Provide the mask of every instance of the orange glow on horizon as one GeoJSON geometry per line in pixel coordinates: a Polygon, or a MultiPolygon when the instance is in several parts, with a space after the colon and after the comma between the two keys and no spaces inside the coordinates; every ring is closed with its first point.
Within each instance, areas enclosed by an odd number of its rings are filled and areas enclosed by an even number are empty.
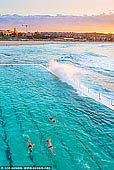
{"type": "MultiPolygon", "coordinates": [[[[101,25],[103,26],[99,25],[90,25],[92,26],[88,25],[84,25],[86,26],[61,26],[54,28],[56,27],[52,28],[54,27],[46,28],[38,28],[40,29],[36,28],[31,28],[27,31],[30,32],[77,32],[82,33],[80,32],[85,33],[89,32],[104,33],[108,33],[106,34],[110,33],[114,34],[114,26],[112,25],[101,25]]],[[[25,30],[19,29],[19,31],[24,32],[25,32],[25,30]]]]}

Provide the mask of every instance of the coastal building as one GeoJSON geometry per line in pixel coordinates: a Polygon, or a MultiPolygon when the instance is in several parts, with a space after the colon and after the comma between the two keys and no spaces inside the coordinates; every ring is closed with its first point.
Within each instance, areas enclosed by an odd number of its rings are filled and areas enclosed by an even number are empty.
{"type": "Polygon", "coordinates": [[[14,31],[10,30],[0,30],[0,35],[3,36],[18,36],[18,30],[17,32],[16,28],[14,28],[14,31]]]}
{"type": "Polygon", "coordinates": [[[18,36],[18,32],[15,27],[14,30],[12,34],[17,37],[18,36]]]}
{"type": "Polygon", "coordinates": [[[8,30],[0,30],[0,35],[7,36],[11,36],[13,32],[14,31],[8,30]]]}
{"type": "Polygon", "coordinates": [[[36,40],[52,40],[57,41],[55,40],[60,41],[72,41],[76,42],[74,41],[81,42],[114,42],[114,34],[110,33],[111,34],[99,33],[94,32],[90,33],[84,33],[68,32],[18,32],[16,28],[14,28],[14,31],[8,30],[0,30],[0,39],[9,38],[13,39],[12,38],[17,40],[21,39],[36,40]],[[11,37],[8,37],[9,36],[11,37]]]}

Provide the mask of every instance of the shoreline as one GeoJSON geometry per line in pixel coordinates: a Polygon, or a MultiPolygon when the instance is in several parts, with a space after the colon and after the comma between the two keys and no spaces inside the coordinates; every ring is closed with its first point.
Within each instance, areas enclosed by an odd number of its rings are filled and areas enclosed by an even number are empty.
{"type": "Polygon", "coordinates": [[[0,46],[16,46],[31,45],[38,45],[53,44],[114,44],[114,42],[80,42],[66,41],[0,41],[0,46]]]}

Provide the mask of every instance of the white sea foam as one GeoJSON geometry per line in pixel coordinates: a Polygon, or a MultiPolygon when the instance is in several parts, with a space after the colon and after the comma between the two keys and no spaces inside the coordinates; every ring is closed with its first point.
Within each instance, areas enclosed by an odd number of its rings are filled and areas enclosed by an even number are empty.
{"type": "Polygon", "coordinates": [[[89,97],[100,103],[101,103],[111,109],[114,110],[113,101],[109,98],[105,96],[104,96],[99,92],[94,90],[87,87],[83,84],[81,83],[80,78],[84,73],[84,70],[80,68],[78,68],[72,65],[67,64],[63,64],[59,63],[55,60],[51,60],[50,63],[49,69],[48,67],[47,69],[44,65],[43,67],[56,76],[62,81],[65,82],[70,85],[75,89],[76,89],[78,93],[82,96],[89,97]]]}

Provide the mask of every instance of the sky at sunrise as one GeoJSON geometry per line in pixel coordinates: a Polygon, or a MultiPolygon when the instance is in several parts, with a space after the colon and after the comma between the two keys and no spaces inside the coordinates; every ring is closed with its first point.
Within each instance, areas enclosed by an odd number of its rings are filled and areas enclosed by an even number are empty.
{"type": "Polygon", "coordinates": [[[114,10],[114,0],[0,0],[0,13],[3,14],[14,14],[14,13],[22,15],[29,15],[44,14],[55,15],[61,13],[59,14],[74,15],[82,15],[87,14],[89,15],[96,14],[106,13],[114,10]]]}
{"type": "MultiPolygon", "coordinates": [[[[84,20],[83,16],[89,16],[91,17],[87,18],[89,23],[89,28],[92,27],[87,31],[108,32],[114,32],[113,28],[114,26],[114,0],[0,0],[0,15],[2,16],[7,14],[11,15],[15,14],[23,16],[38,15],[45,15],[56,16],[57,14],[73,16],[80,16],[80,18],[76,18],[79,20],[78,30],[76,30],[75,24],[73,23],[72,27],[67,22],[65,28],[63,22],[63,26],[61,26],[62,31],[70,31],[70,29],[68,28],[72,28],[71,32],[72,31],[78,31],[81,30],[83,33],[84,29],[86,32],[88,28],[88,26],[84,21],[84,25],[83,26],[83,21],[80,25],[81,20],[84,20]],[[100,17],[97,24],[97,16],[101,16],[102,18],[101,20],[100,17]],[[92,24],[92,17],[95,16],[96,18],[92,24]],[[104,22],[102,15],[106,15],[104,18],[104,22]],[[106,17],[106,16],[109,17],[109,22],[106,17]],[[104,30],[100,28],[103,26],[104,30]],[[107,19],[107,20],[105,24],[105,19],[107,19]],[[93,29],[93,28],[95,28],[97,29],[93,29]]],[[[0,27],[5,28],[5,17],[3,23],[3,19],[1,20],[0,27]]],[[[56,30],[54,26],[50,27],[50,30],[56,30]]],[[[26,23],[27,25],[29,21],[27,20],[27,22],[26,23]]],[[[15,24],[16,25],[12,25],[12,27],[17,25],[15,24]]],[[[35,22],[36,24],[37,26],[37,22],[35,22]]],[[[44,31],[46,31],[45,28],[44,31]]],[[[60,31],[60,29],[57,30],[60,31]]],[[[70,23],[71,25],[71,20],[70,23]]]]}

